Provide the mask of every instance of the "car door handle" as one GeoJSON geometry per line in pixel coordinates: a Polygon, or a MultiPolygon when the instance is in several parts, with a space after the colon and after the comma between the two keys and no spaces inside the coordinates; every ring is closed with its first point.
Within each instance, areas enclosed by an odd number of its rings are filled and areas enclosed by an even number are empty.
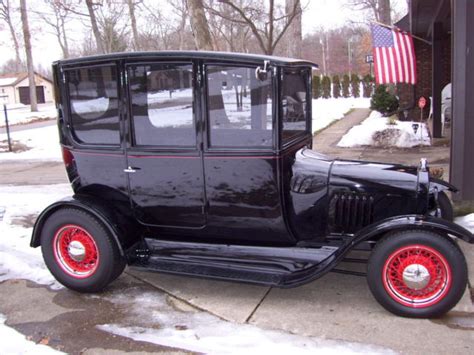
{"type": "Polygon", "coordinates": [[[134,173],[138,170],[140,170],[140,168],[136,167],[129,167],[131,166],[127,167],[126,169],[122,170],[127,173],[134,173]]]}

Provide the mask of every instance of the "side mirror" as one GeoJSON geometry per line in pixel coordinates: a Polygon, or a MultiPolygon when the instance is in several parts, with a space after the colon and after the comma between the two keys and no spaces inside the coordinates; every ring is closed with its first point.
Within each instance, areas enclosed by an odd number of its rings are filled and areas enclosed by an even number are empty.
{"type": "Polygon", "coordinates": [[[255,75],[256,79],[260,81],[264,81],[266,80],[268,76],[268,72],[270,64],[271,63],[267,60],[264,61],[264,66],[263,70],[260,66],[257,67],[255,71],[255,75]]]}

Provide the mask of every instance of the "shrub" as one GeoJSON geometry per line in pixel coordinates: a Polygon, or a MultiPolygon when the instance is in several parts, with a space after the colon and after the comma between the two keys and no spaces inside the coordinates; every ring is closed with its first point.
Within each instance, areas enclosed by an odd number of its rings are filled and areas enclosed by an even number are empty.
{"type": "Polygon", "coordinates": [[[338,75],[334,75],[336,76],[333,76],[332,83],[333,98],[339,98],[341,95],[341,87],[340,80],[338,75]]]}
{"type": "Polygon", "coordinates": [[[315,75],[314,77],[313,75],[312,86],[312,91],[313,99],[317,99],[321,97],[322,93],[321,83],[321,79],[320,76],[315,75]]]}
{"type": "Polygon", "coordinates": [[[384,116],[397,110],[399,106],[399,102],[396,96],[388,92],[386,85],[380,85],[376,87],[376,88],[371,100],[371,109],[379,112],[383,114],[384,116]]]}
{"type": "Polygon", "coordinates": [[[373,93],[374,83],[374,78],[369,74],[368,74],[364,76],[363,81],[363,97],[367,98],[371,97],[373,93]]]}
{"type": "Polygon", "coordinates": [[[346,73],[343,77],[342,84],[342,95],[344,98],[348,98],[350,95],[350,89],[349,91],[350,83],[350,79],[348,75],[346,73]]]}
{"type": "Polygon", "coordinates": [[[324,76],[322,79],[322,97],[327,99],[331,97],[331,81],[329,77],[328,76],[324,76]]]}
{"type": "Polygon", "coordinates": [[[360,80],[358,75],[354,74],[352,74],[351,77],[351,89],[352,95],[355,99],[356,98],[360,97],[360,80]]]}

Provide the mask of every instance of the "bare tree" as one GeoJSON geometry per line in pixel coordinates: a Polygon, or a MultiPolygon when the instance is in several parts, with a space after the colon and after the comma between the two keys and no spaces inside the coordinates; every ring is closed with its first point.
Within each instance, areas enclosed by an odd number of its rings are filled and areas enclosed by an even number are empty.
{"type": "Polygon", "coordinates": [[[135,8],[136,2],[133,0],[126,0],[127,2],[131,24],[133,37],[133,49],[137,51],[141,49],[140,48],[139,38],[136,20],[135,13],[135,8]]]}
{"type": "Polygon", "coordinates": [[[105,53],[105,52],[97,20],[95,10],[97,6],[101,6],[102,2],[95,3],[91,0],[85,0],[91,24],[92,29],[96,42],[98,52],[102,54],[105,53]]]}
{"type": "Polygon", "coordinates": [[[288,39],[288,46],[287,55],[290,57],[301,58],[302,50],[302,9],[300,1],[296,0],[286,0],[286,4],[285,9],[288,20],[291,16],[292,11],[296,11],[296,13],[290,26],[288,29],[287,37],[288,39]]]}
{"type": "Polygon", "coordinates": [[[69,43],[67,33],[65,27],[69,16],[71,12],[69,10],[71,2],[67,0],[44,0],[47,5],[49,6],[52,11],[53,16],[48,15],[41,11],[35,11],[38,16],[49,26],[51,27],[53,33],[57,39],[63,54],[63,58],[69,58],[69,43]]]}
{"type": "Polygon", "coordinates": [[[11,14],[12,7],[9,0],[0,0],[0,17],[8,26],[12,40],[15,52],[15,71],[17,72],[20,70],[21,62],[19,47],[17,36],[15,31],[12,19],[11,14]]]}
{"type": "Polygon", "coordinates": [[[198,50],[207,50],[212,51],[214,49],[207,19],[206,17],[202,0],[187,0],[190,16],[191,27],[192,27],[196,46],[198,50]]]}
{"type": "Polygon", "coordinates": [[[375,20],[379,22],[391,25],[391,0],[346,0],[349,7],[355,10],[360,11],[369,11],[372,15],[375,20]]]}
{"type": "Polygon", "coordinates": [[[173,10],[177,16],[179,20],[177,21],[178,25],[176,29],[178,36],[178,49],[183,51],[184,47],[184,43],[186,32],[185,33],[186,25],[189,14],[187,3],[187,0],[170,0],[169,3],[173,8],[173,10]]]}
{"type": "Polygon", "coordinates": [[[26,4],[26,0],[20,0],[20,5],[21,17],[25,47],[26,57],[27,61],[28,75],[29,84],[30,98],[31,111],[38,111],[37,104],[35,77],[31,45],[31,38],[29,28],[27,11],[26,4]]]}
{"type": "Polygon", "coordinates": [[[214,14],[224,17],[229,20],[234,22],[243,23],[250,27],[251,31],[256,39],[261,50],[266,54],[273,54],[278,44],[296,16],[301,13],[301,5],[300,0],[294,0],[293,7],[286,13],[276,5],[275,0],[268,0],[268,7],[261,3],[256,6],[254,2],[244,4],[231,0],[217,0],[228,6],[238,15],[238,19],[230,18],[224,14],[214,11],[214,14]]]}

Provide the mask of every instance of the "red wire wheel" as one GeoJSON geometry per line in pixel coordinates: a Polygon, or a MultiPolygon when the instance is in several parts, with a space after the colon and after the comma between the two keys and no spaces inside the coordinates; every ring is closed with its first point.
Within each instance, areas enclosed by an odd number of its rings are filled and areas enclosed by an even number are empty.
{"type": "Polygon", "coordinates": [[[442,300],[448,293],[451,287],[452,281],[452,273],[448,262],[437,250],[425,245],[408,245],[395,250],[386,260],[382,270],[382,276],[384,288],[393,300],[405,306],[412,308],[425,308],[436,304],[442,300]]]}
{"type": "Polygon", "coordinates": [[[97,245],[92,236],[83,228],[77,225],[70,224],[62,226],[58,229],[54,236],[53,241],[54,256],[58,264],[64,272],[73,277],[79,279],[87,278],[93,275],[97,270],[99,263],[99,254],[97,245]]]}

